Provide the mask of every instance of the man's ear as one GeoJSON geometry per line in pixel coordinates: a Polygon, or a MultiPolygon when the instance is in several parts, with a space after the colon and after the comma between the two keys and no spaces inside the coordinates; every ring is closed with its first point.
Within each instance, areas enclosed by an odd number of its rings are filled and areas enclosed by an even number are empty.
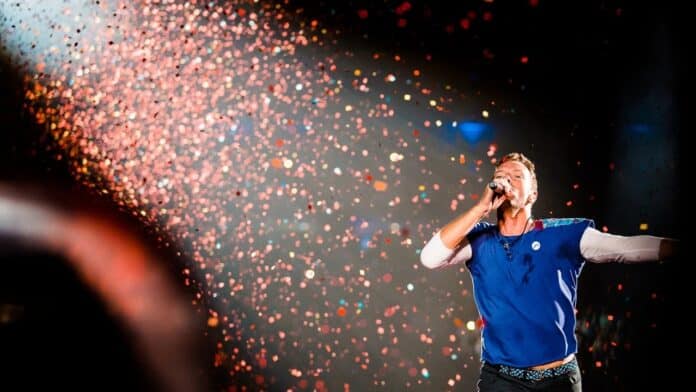
{"type": "Polygon", "coordinates": [[[536,191],[529,196],[527,200],[527,204],[533,204],[537,199],[537,197],[538,195],[536,191]]]}

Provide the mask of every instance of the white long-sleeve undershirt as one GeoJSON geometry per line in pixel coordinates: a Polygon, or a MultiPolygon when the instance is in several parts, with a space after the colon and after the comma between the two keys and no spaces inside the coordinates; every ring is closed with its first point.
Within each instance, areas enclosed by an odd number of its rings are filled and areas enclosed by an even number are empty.
{"type": "MultiPolygon", "coordinates": [[[[601,232],[593,228],[588,227],[583,233],[580,242],[580,253],[588,261],[596,263],[614,262],[631,263],[638,263],[658,260],[660,245],[662,238],[648,235],[628,236],[615,235],[601,232]]],[[[472,249],[466,237],[455,249],[448,248],[443,242],[438,231],[422,250],[420,256],[421,263],[426,267],[432,269],[454,264],[464,263],[472,258],[472,249]]]]}

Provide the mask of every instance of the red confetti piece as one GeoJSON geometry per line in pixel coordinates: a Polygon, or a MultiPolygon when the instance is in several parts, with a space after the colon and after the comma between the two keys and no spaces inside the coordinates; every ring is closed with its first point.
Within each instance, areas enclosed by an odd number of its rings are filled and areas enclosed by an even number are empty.
{"type": "Polygon", "coordinates": [[[403,3],[396,7],[395,12],[397,15],[401,15],[407,12],[412,8],[411,4],[407,1],[403,2],[403,3]]]}
{"type": "Polygon", "coordinates": [[[486,324],[485,319],[484,320],[481,316],[476,322],[476,326],[478,329],[482,329],[484,328],[486,324]]]}

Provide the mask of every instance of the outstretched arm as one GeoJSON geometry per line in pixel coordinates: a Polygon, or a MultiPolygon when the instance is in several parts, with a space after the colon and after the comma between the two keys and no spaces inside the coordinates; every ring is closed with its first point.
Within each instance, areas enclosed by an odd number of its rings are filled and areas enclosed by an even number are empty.
{"type": "Polygon", "coordinates": [[[580,243],[580,250],[583,257],[588,261],[597,263],[612,262],[635,263],[664,260],[674,257],[678,241],[673,239],[646,235],[628,236],[623,236],[606,233],[604,233],[592,228],[587,228],[583,234],[580,243]]]}

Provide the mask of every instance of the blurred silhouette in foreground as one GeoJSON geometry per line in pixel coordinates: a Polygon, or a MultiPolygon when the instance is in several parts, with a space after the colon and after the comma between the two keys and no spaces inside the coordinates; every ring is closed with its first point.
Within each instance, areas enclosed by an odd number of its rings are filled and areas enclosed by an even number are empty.
{"type": "Polygon", "coordinates": [[[201,329],[205,324],[198,320],[181,287],[176,284],[177,265],[165,251],[155,249],[146,230],[136,222],[115,211],[115,206],[97,200],[72,181],[67,169],[52,158],[39,128],[22,114],[22,92],[19,74],[0,53],[0,120],[7,129],[0,137],[0,376],[0,390],[37,390],[41,389],[100,390],[196,391],[207,390],[207,384],[201,329]]]}

